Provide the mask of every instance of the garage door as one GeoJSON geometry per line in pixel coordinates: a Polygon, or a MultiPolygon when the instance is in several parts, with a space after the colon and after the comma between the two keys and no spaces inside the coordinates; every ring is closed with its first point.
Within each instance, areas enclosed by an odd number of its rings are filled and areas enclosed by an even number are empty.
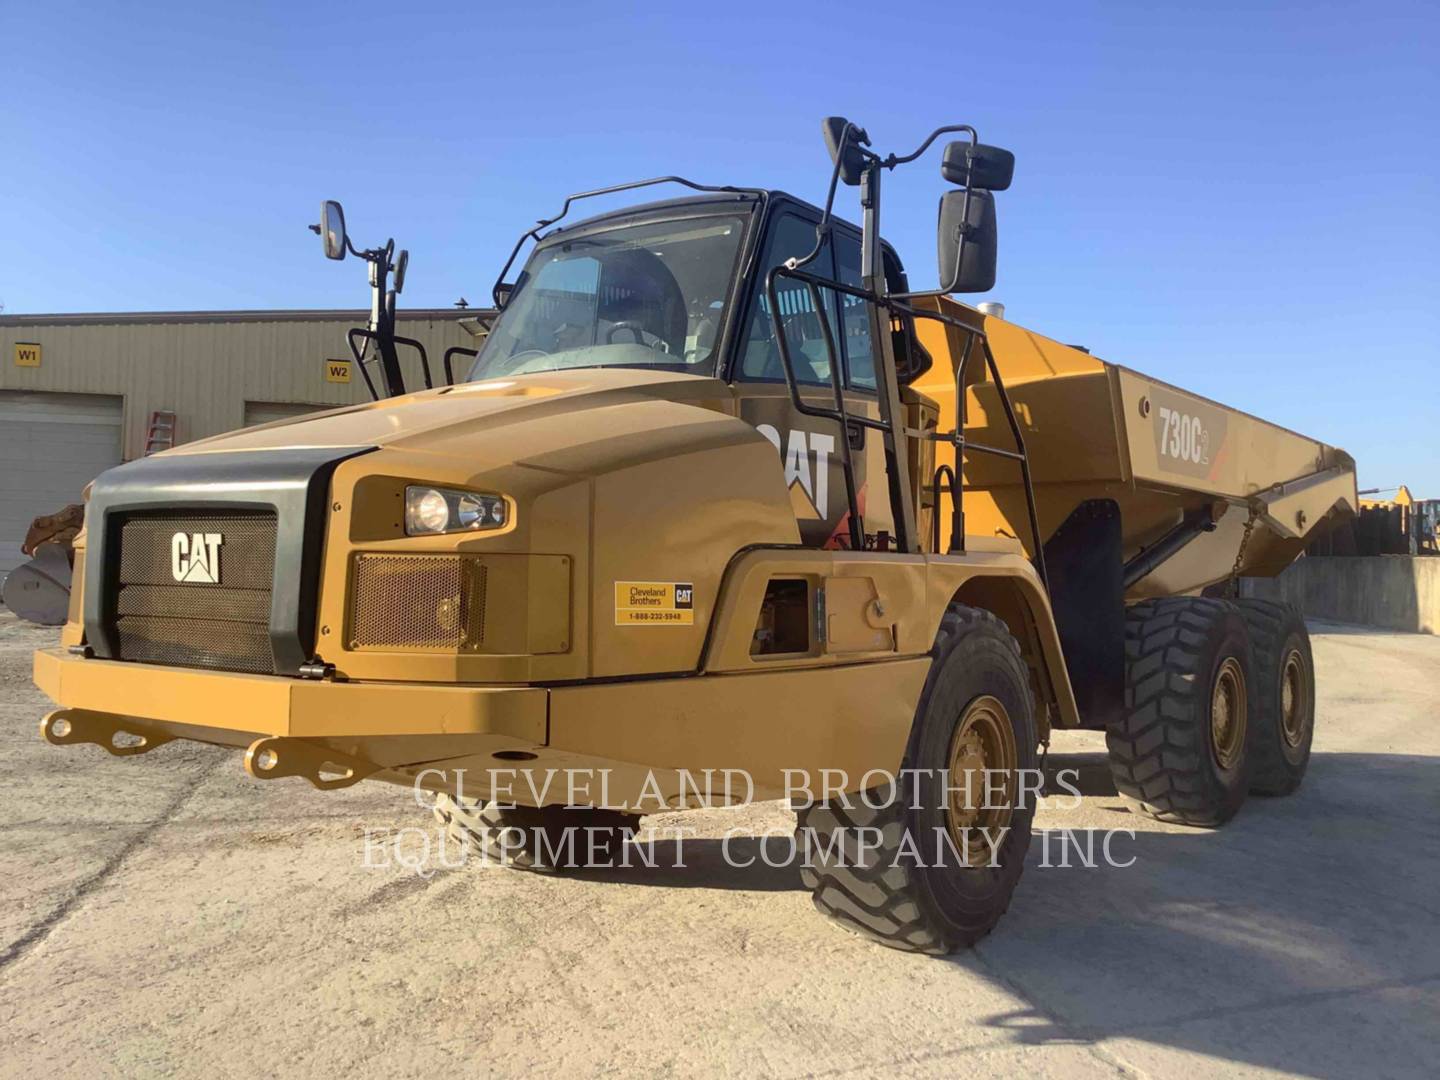
{"type": "Polygon", "coordinates": [[[102,471],[121,462],[122,397],[0,390],[0,579],[26,559],[19,550],[29,524],[38,515],[52,513],[81,499],[82,489],[102,471]]]}
{"type": "Polygon", "coordinates": [[[244,425],[248,427],[301,416],[326,409],[334,408],[334,405],[319,405],[304,403],[291,403],[249,401],[245,402],[244,425]]]}

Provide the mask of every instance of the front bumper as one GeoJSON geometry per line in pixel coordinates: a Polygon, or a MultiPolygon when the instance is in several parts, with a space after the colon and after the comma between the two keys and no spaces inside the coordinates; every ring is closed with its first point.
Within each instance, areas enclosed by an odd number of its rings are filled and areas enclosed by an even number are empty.
{"type": "Polygon", "coordinates": [[[426,684],[348,683],[164,667],[77,657],[57,648],[36,651],[33,674],[36,685],[62,707],[115,715],[207,733],[183,736],[240,747],[263,735],[310,739],[490,735],[541,746],[547,738],[547,691],[536,688],[449,686],[426,684]]]}
{"type": "Polygon", "coordinates": [[[682,807],[693,779],[730,770],[744,775],[752,798],[784,795],[788,772],[833,770],[858,779],[870,769],[898,769],[930,660],[924,657],[817,668],[543,687],[309,680],[83,658],[57,648],[35,653],[34,682],[61,707],[42,721],[42,735],[53,744],[96,743],[113,753],[138,754],[178,738],[247,749],[245,768],[257,780],[301,775],[320,788],[344,786],[367,777],[455,792],[456,777],[466,772],[466,794],[488,799],[495,769],[519,776],[509,794],[524,803],[526,791],[567,793],[572,773],[602,779],[595,805],[654,813],[657,792],[667,806],[682,807]]]}

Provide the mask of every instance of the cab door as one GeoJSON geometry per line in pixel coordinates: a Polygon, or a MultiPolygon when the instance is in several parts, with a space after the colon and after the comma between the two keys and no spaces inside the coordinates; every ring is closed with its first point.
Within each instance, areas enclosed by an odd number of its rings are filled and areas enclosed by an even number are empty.
{"type": "MultiPolygon", "coordinates": [[[[740,416],[773,442],[804,545],[820,548],[850,547],[850,517],[839,425],[827,419],[801,414],[791,401],[764,282],[771,267],[814,250],[818,217],[788,206],[774,213],[768,226],[731,372],[740,416]]],[[[820,292],[837,356],[832,356],[809,290],[797,280],[781,278],[777,281],[780,320],[804,400],[833,407],[831,363],[839,363],[847,411],[855,415],[878,416],[866,305],[827,289],[820,292]]],[[[884,455],[874,431],[853,425],[848,437],[863,528],[867,538],[893,529],[884,476],[884,455]]],[[[803,269],[832,280],[853,270],[858,285],[860,237],[837,226],[819,255],[803,269]]]]}

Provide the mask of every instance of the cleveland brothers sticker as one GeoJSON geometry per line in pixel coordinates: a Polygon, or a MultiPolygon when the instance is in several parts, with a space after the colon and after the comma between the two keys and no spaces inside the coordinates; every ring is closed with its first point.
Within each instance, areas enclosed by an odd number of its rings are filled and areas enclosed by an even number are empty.
{"type": "Polygon", "coordinates": [[[616,625],[692,626],[694,622],[693,597],[693,585],[689,583],[645,582],[615,582],[616,625]]]}

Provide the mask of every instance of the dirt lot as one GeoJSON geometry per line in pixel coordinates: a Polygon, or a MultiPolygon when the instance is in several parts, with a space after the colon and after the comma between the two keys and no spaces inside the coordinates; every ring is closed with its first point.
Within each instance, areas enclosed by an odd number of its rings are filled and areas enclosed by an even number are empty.
{"type": "MultiPolygon", "coordinates": [[[[476,865],[421,876],[397,863],[386,831],[431,824],[406,790],[375,784],[323,795],[300,781],[251,782],[234,754],[175,743],[133,760],[112,759],[96,748],[51,749],[35,733],[46,704],[29,682],[29,651],[54,639],[0,611],[0,1066],[2,1075],[523,1075],[564,1072],[773,1075],[1023,1073],[1029,1076],[1184,1075],[1187,1079],[1270,1070],[1324,1077],[1435,1076],[1440,1044],[1440,638],[1315,626],[1320,728],[1307,786],[1292,799],[1251,801],[1229,828],[1213,833],[1164,826],[1126,813],[1109,785],[1096,736],[1067,736],[1059,764],[1079,767],[1087,796],[1078,812],[1044,811],[1042,829],[1119,829],[1112,852],[1130,867],[1043,867],[1041,835],[1009,917],[977,950],[942,961],[897,954],[848,935],[816,916],[793,868],[728,868],[717,843],[691,842],[683,870],[632,869],[561,881],[476,865]]],[[[755,831],[788,824],[777,804],[745,812],[755,831]]],[[[713,811],[698,821],[714,837],[737,824],[735,812],[713,811]]],[[[423,855],[421,833],[409,833],[402,854],[423,855]]]]}

